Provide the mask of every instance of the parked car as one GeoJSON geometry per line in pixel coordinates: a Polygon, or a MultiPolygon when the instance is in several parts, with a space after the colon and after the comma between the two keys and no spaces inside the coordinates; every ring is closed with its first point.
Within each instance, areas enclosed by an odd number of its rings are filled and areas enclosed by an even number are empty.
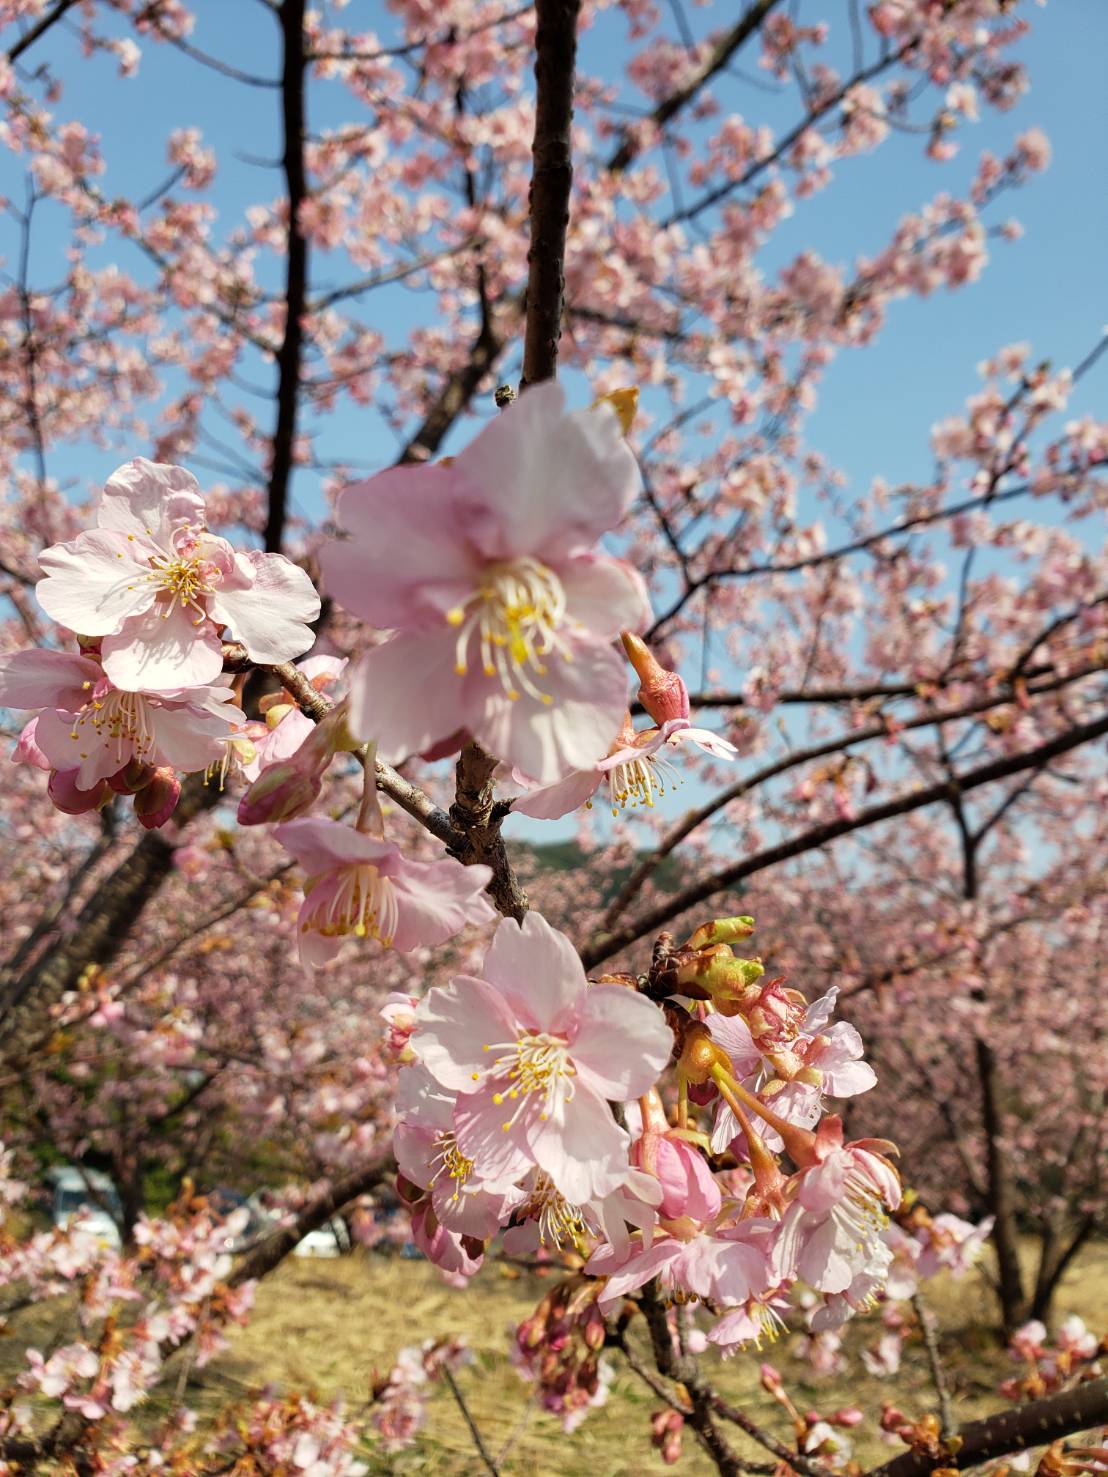
{"type": "MultiPolygon", "coordinates": [[[[262,1191],[247,1197],[240,1192],[224,1187],[216,1187],[205,1196],[213,1210],[229,1220],[231,1228],[225,1248],[235,1254],[245,1252],[281,1226],[281,1217],[275,1214],[265,1205],[262,1191]]],[[[293,1255],[300,1257],[332,1258],[349,1252],[353,1246],[347,1223],[340,1217],[335,1217],[300,1240],[293,1250],[293,1255]]]]}
{"type": "Polygon", "coordinates": [[[298,1242],[293,1251],[293,1256],[306,1257],[333,1258],[348,1253],[352,1248],[352,1241],[346,1222],[340,1217],[335,1217],[307,1235],[298,1242]]]}
{"type": "Polygon", "coordinates": [[[52,1187],[51,1218],[55,1227],[64,1228],[74,1225],[93,1236],[104,1245],[119,1251],[122,1247],[121,1228],[123,1221],[122,1205],[116,1188],[109,1176],[100,1172],[71,1166],[50,1169],[45,1176],[52,1187]]]}
{"type": "Polygon", "coordinates": [[[247,1251],[274,1228],[272,1218],[253,1198],[249,1198],[238,1191],[220,1186],[206,1193],[206,1198],[214,1216],[228,1220],[228,1233],[225,1244],[226,1251],[237,1254],[247,1251]]]}

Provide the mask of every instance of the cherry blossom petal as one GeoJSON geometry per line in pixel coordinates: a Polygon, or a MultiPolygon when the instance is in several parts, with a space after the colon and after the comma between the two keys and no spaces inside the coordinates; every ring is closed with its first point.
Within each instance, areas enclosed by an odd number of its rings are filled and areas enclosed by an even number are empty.
{"type": "Polygon", "coordinates": [[[311,647],[315,639],[309,623],[317,619],[320,612],[320,599],[307,573],[282,555],[253,550],[235,555],[237,573],[251,581],[241,587],[222,585],[208,601],[208,609],[215,621],[229,627],[233,636],[244,644],[252,660],[263,663],[281,663],[300,655],[311,647]]]}
{"type": "Polygon", "coordinates": [[[542,683],[551,701],[545,705],[524,692],[515,702],[491,688],[489,680],[479,703],[472,702],[472,685],[467,683],[462,717],[466,727],[496,756],[510,760],[525,776],[541,785],[553,784],[569,771],[591,768],[607,751],[619,730],[626,709],[627,681],[622,662],[610,647],[575,643],[572,660],[552,659],[542,683]]]}
{"type": "Polygon", "coordinates": [[[39,562],[46,576],[36,584],[36,598],[46,614],[63,626],[84,636],[105,636],[118,630],[123,622],[150,609],[157,595],[155,582],[144,579],[140,567],[119,552],[119,537],[88,530],[70,542],[57,544],[39,554],[39,562]]]}
{"type": "Polygon", "coordinates": [[[596,1196],[612,1193],[626,1176],[628,1135],[617,1125],[607,1101],[579,1081],[573,1096],[561,1099],[560,1108],[546,1118],[534,1113],[529,1122],[528,1141],[536,1164],[547,1173],[563,1196],[572,1203],[581,1203],[596,1196]]]}
{"type": "Polygon", "coordinates": [[[135,747],[128,741],[118,741],[99,735],[87,723],[80,730],[74,729],[74,714],[47,709],[39,715],[35,736],[38,746],[58,771],[73,771],[75,785],[82,790],[90,790],[100,781],[114,774],[131,760],[135,747]]]}
{"type": "Polygon", "coordinates": [[[565,935],[551,926],[542,915],[532,909],[520,923],[510,918],[503,919],[497,928],[482,967],[483,976],[502,997],[513,1013],[534,1030],[557,1032],[568,1024],[588,986],[579,955],[565,935]]]}
{"type": "Polygon", "coordinates": [[[671,735],[670,741],[674,744],[692,743],[714,757],[727,760],[736,759],[739,750],[728,740],[708,730],[697,727],[686,726],[671,735]]]}
{"type": "Polygon", "coordinates": [[[152,462],[140,456],[117,469],[105,483],[97,511],[98,528],[140,540],[153,539],[159,544],[166,545],[174,528],[185,523],[204,524],[204,503],[196,478],[183,467],[152,462]]]}
{"type": "Polygon", "coordinates": [[[222,757],[232,721],[245,721],[245,715],[231,707],[225,715],[205,713],[190,706],[172,707],[150,704],[149,721],[154,734],[158,756],[169,766],[186,773],[199,772],[222,757]]]}
{"type": "Polygon", "coordinates": [[[218,635],[208,623],[199,626],[190,611],[181,605],[165,608],[159,605],[128,621],[123,631],[105,636],[100,647],[104,672],[115,686],[125,691],[156,691],[208,684],[222,672],[222,649],[218,635]]]}
{"type": "Polygon", "coordinates": [[[673,1035],[658,1006],[625,986],[599,984],[589,987],[585,1000],[581,1025],[572,1044],[573,1057],[578,1066],[587,1070],[589,1082],[605,1097],[618,1101],[643,1095],[652,1087],[669,1060],[673,1046],[673,1035]]]}
{"type": "Polygon", "coordinates": [[[0,706],[16,708],[39,708],[44,707],[77,710],[87,701],[89,689],[101,679],[101,669],[95,661],[72,652],[36,648],[0,656],[0,706]]]}
{"type": "Polygon", "coordinates": [[[350,683],[349,725],[354,735],[365,741],[377,739],[379,757],[395,764],[409,756],[423,751],[458,729],[464,684],[477,680],[472,674],[464,679],[455,672],[454,646],[437,631],[410,635],[402,634],[364,654],[355,668],[350,683]]]}
{"type": "Polygon", "coordinates": [[[515,1037],[515,1029],[501,996],[486,981],[466,976],[456,976],[449,984],[433,988],[418,1007],[416,1028],[409,1040],[413,1053],[445,1088],[463,1093],[474,1091],[476,1074],[482,1075],[490,1065],[487,1048],[515,1037]]]}
{"type": "Polygon", "coordinates": [[[533,1156],[525,1145],[521,1126],[514,1132],[505,1132],[504,1125],[507,1109],[494,1101],[492,1089],[468,1095],[459,1095],[454,1116],[456,1138],[460,1151],[472,1161],[483,1182],[507,1187],[522,1179],[533,1167],[533,1156]]]}
{"type": "Polygon", "coordinates": [[[512,801],[513,813],[524,814],[536,819],[557,819],[578,808],[592,797],[601,784],[602,776],[600,770],[595,768],[574,771],[567,778],[552,785],[541,786],[528,790],[512,801]]]}
{"type": "Polygon", "coordinates": [[[568,616],[588,629],[593,636],[613,639],[622,629],[637,633],[650,624],[651,608],[645,584],[640,574],[627,563],[609,556],[588,554],[575,557],[557,569],[565,593],[568,616]]]}
{"type": "Polygon", "coordinates": [[[391,946],[404,953],[422,945],[435,946],[446,941],[466,925],[491,922],[498,915],[482,892],[492,877],[492,869],[484,865],[464,866],[449,857],[429,864],[405,859],[402,869],[391,875],[399,914],[391,946]]]}
{"type": "Polygon", "coordinates": [[[348,865],[371,864],[384,868],[384,864],[393,860],[399,854],[396,845],[365,834],[344,823],[321,817],[303,817],[285,822],[274,828],[274,838],[292,854],[307,877],[317,876],[335,868],[348,865]]]}
{"type": "Polygon", "coordinates": [[[467,598],[479,582],[479,569],[464,539],[458,504],[479,496],[456,466],[394,468],[346,488],[338,502],[337,523],[352,536],[349,540],[328,542],[319,553],[324,587],[340,604],[377,628],[443,626],[447,612],[467,598]]]}
{"type": "Polygon", "coordinates": [[[470,537],[486,557],[495,561],[532,553],[548,563],[594,541],[617,525],[641,486],[637,464],[621,433],[617,413],[607,404],[566,415],[564,391],[553,380],[529,388],[513,405],[493,419],[456,459],[455,468],[479,488],[482,506],[473,506],[466,521],[470,537]]]}

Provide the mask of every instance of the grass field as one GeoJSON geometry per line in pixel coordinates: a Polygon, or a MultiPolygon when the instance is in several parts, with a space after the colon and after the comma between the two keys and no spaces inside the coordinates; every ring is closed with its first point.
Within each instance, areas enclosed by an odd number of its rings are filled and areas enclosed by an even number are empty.
{"type": "MultiPolygon", "coordinates": [[[[496,1453],[515,1430],[518,1434],[500,1469],[508,1477],[634,1477],[668,1470],[649,1444],[648,1416],[661,1403],[614,1354],[618,1374],[607,1405],[589,1416],[574,1436],[565,1439],[555,1418],[528,1406],[530,1390],[507,1360],[507,1330],[530,1311],[549,1283],[493,1263],[463,1292],[452,1291],[429,1265],[359,1252],[338,1261],[289,1261],[260,1286],[250,1326],[234,1334],[231,1349],[200,1374],[201,1383],[187,1398],[202,1409],[239,1397],[248,1398],[267,1385],[344,1398],[349,1408],[363,1403],[373,1369],[386,1373],[399,1346],[463,1330],[477,1359],[459,1380],[488,1448],[496,1453]]],[[[967,1421],[1001,1406],[995,1383],[1013,1369],[991,1332],[992,1305],[977,1273],[956,1283],[940,1279],[928,1288],[928,1301],[940,1321],[942,1353],[954,1386],[957,1418],[967,1421]]],[[[924,1351],[916,1339],[908,1346],[900,1373],[888,1383],[868,1377],[854,1351],[880,1333],[876,1319],[857,1319],[848,1336],[849,1370],[837,1376],[819,1378],[777,1346],[769,1355],[782,1371],[798,1407],[830,1410],[851,1402],[876,1412],[882,1398],[893,1398],[906,1413],[920,1415],[934,1404],[924,1351]]],[[[392,1458],[366,1453],[373,1473],[462,1475],[482,1471],[449,1390],[435,1389],[428,1422],[415,1448],[392,1458]]],[[[1097,1333],[1108,1327],[1108,1243],[1090,1248],[1070,1272],[1059,1295],[1056,1318],[1078,1312],[1097,1333]]],[[[739,1355],[724,1366],[712,1359],[718,1390],[783,1435],[780,1409],[759,1389],[758,1358],[739,1355]]],[[[855,1453],[866,1466],[890,1454],[868,1426],[855,1431],[855,1453]]],[[[678,1471],[697,1475],[714,1471],[690,1436],[678,1471]]],[[[754,1459],[765,1458],[735,1429],[733,1445],[754,1459]]]]}

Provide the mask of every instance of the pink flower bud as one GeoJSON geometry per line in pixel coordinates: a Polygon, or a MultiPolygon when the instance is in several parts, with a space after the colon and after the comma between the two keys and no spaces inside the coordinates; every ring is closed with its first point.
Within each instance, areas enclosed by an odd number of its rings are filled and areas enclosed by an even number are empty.
{"type": "Polygon", "coordinates": [[[66,814],[77,815],[100,809],[111,800],[112,790],[106,780],[101,780],[90,790],[79,789],[75,782],[77,770],[53,771],[48,782],[48,795],[55,808],[66,814]]]}
{"type": "Polygon", "coordinates": [[[52,767],[49,760],[39,747],[35,738],[35,734],[38,718],[36,717],[24,726],[12,756],[13,762],[30,765],[47,773],[52,767]]]}
{"type": "Polygon", "coordinates": [[[322,779],[303,771],[295,759],[268,766],[240,799],[237,816],[240,825],[253,825],[277,822],[294,818],[309,810],[322,791],[322,779]]]}
{"type": "Polygon", "coordinates": [[[157,772],[154,766],[132,759],[127,765],[108,778],[108,783],[116,794],[135,794],[149,785],[157,772]]]}
{"type": "Polygon", "coordinates": [[[345,729],[345,713],[337,708],[320,722],[295,753],[286,760],[266,767],[241,798],[238,810],[239,825],[268,824],[292,819],[307,812],[321,793],[324,775],[338,749],[349,747],[349,737],[345,729]]]}
{"type": "Polygon", "coordinates": [[[647,713],[659,726],[672,719],[688,719],[690,712],[688,692],[681,675],[664,669],[642,640],[629,632],[621,632],[621,639],[628,658],[640,679],[638,699],[647,713]]]}
{"type": "Polygon", "coordinates": [[[159,767],[146,785],[134,795],[134,811],[142,826],[147,829],[158,829],[168,821],[176,808],[181,790],[180,781],[174,771],[167,767],[159,767]]]}

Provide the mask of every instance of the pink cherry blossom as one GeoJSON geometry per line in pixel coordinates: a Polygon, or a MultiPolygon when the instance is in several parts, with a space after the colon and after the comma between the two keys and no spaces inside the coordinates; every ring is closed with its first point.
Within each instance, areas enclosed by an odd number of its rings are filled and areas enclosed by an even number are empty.
{"type": "Polygon", "coordinates": [[[652,1237],[662,1188],[655,1177],[629,1166],[614,1189],[578,1203],[569,1202],[544,1171],[534,1170],[520,1188],[522,1196],[512,1212],[512,1225],[501,1238],[506,1252],[515,1256],[531,1255],[541,1249],[572,1248],[580,1251],[585,1243],[595,1239],[607,1243],[619,1259],[628,1256],[630,1248],[629,1224],[644,1238],[652,1237]]]}
{"type": "Polygon", "coordinates": [[[198,483],[185,469],[137,458],[116,471],[105,484],[97,511],[97,527],[68,542],[51,546],[38,557],[46,576],[35,586],[40,605],[54,620],[85,637],[100,637],[105,672],[117,687],[132,691],[173,689],[212,682],[222,669],[220,631],[224,627],[245,644],[252,661],[283,662],[309,648],[314,638],[308,624],[319,615],[319,599],[307,575],[282,555],[238,550],[207,531],[198,483]]]}
{"type": "Polygon", "coordinates": [[[306,965],[318,966],[336,955],[343,936],[371,937],[402,952],[443,943],[467,924],[489,922],[496,914],[482,891],[493,875],[486,865],[465,866],[450,858],[428,863],[405,858],[398,846],[327,818],[300,818],[276,826],[273,835],[292,854],[305,874],[305,896],[298,915],[300,957],[306,965]]]}
{"type": "MultiPolygon", "coordinates": [[[[729,741],[707,730],[692,726],[686,719],[669,719],[661,727],[634,731],[628,718],[606,757],[552,785],[530,788],[513,802],[513,811],[539,819],[554,819],[588,803],[603,783],[607,783],[613,816],[630,805],[653,808],[654,798],[681,783],[679,774],[662,752],[690,743],[718,759],[734,759],[738,752],[729,741]]],[[[513,777],[518,780],[523,777],[516,771],[513,777]]]]}
{"type": "Polygon", "coordinates": [[[337,514],[350,538],[324,546],[321,558],[326,587],[338,601],[372,625],[398,633],[363,657],[351,681],[351,725],[356,735],[377,740],[382,758],[396,761],[431,747],[463,727],[499,757],[542,785],[591,764],[606,751],[626,705],[623,664],[608,645],[622,627],[641,629],[650,615],[642,580],[628,564],[596,551],[597,539],[617,526],[640,485],[637,467],[609,404],[567,414],[562,389],[551,382],[533,387],[493,421],[447,466],[393,469],[345,490],[337,514]]]}
{"type": "Polygon", "coordinates": [[[166,690],[157,694],[117,689],[94,656],[44,649],[32,649],[0,657],[0,703],[14,707],[41,707],[32,735],[35,748],[58,771],[72,774],[75,787],[89,791],[133,761],[145,765],[164,766],[187,773],[198,772],[223,759],[225,742],[246,717],[234,704],[229,678],[218,684],[166,690]]]}
{"type": "Polygon", "coordinates": [[[764,1250],[751,1240],[729,1239],[713,1231],[688,1224],[675,1233],[659,1230],[652,1242],[642,1241],[629,1257],[620,1259],[614,1247],[602,1247],[589,1259],[588,1272],[608,1279],[599,1299],[602,1308],[608,1308],[655,1277],[662,1289],[679,1295],[691,1293],[703,1299],[724,1303],[745,1301],[752,1293],[763,1291],[767,1281],[767,1262],[764,1250]]]}
{"type": "Polygon", "coordinates": [[[421,1063],[406,1067],[399,1077],[396,1106],[401,1119],[394,1132],[393,1143],[399,1169],[408,1181],[428,1193],[436,1220],[449,1231],[484,1241],[494,1236],[521,1196],[510,1184],[485,1182],[475,1171],[475,1165],[459,1150],[454,1129],[455,1097],[440,1086],[421,1063]]]}
{"type": "Polygon", "coordinates": [[[826,1293],[845,1293],[857,1277],[884,1273],[892,1256],[882,1236],[887,1220],[885,1209],[895,1209],[900,1200],[900,1183],[896,1172],[879,1151],[864,1141],[843,1146],[840,1119],[825,1117],[815,1137],[815,1162],[797,1175],[794,1201],[782,1221],[778,1247],[782,1265],[793,1275],[826,1293]]]}
{"type": "Polygon", "coordinates": [[[521,925],[508,918],[500,923],[484,961],[482,978],[456,976],[449,985],[431,990],[420,1006],[410,1047],[440,1084],[459,1095],[454,1117],[459,1147],[485,1177],[521,1179],[534,1165],[545,1171],[566,1200],[578,1204],[615,1189],[626,1177],[628,1136],[613,1118],[609,1104],[647,1092],[670,1057],[672,1037],[659,1008],[632,990],[610,985],[588,985],[580,960],[568,939],[531,911],[521,925]]]}

